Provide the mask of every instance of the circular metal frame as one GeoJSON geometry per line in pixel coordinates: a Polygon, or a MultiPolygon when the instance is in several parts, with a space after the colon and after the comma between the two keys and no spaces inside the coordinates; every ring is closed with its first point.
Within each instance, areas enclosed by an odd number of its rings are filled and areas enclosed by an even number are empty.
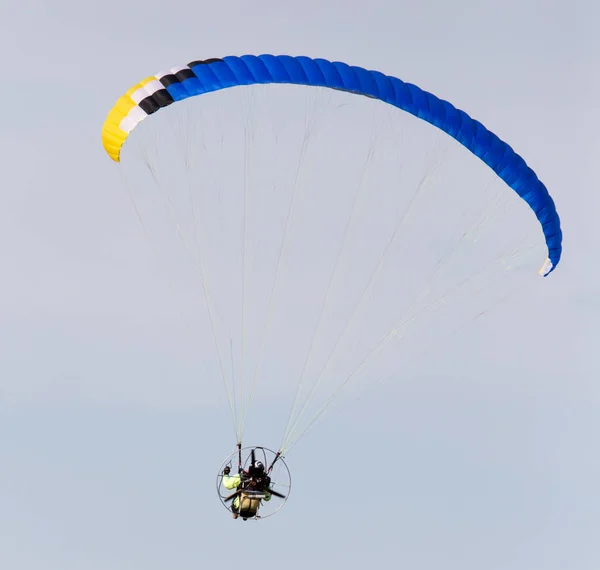
{"type": "Polygon", "coordinates": [[[272,450],[261,446],[254,446],[237,449],[228,456],[222,463],[217,474],[216,485],[217,493],[222,504],[229,512],[233,512],[231,506],[224,501],[233,492],[222,487],[223,471],[228,465],[233,473],[238,473],[240,468],[246,471],[251,462],[252,452],[254,452],[256,459],[262,462],[267,468],[271,481],[270,488],[284,495],[284,499],[273,496],[269,502],[262,501],[259,511],[253,519],[257,520],[267,518],[273,515],[283,507],[289,498],[291,490],[291,476],[290,471],[283,457],[272,450]],[[239,460],[241,456],[241,466],[239,460]]]}

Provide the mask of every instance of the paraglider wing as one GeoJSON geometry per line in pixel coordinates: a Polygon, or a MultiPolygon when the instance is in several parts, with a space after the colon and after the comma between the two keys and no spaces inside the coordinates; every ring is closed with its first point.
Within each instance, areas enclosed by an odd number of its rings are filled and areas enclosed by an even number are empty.
{"type": "Polygon", "coordinates": [[[401,109],[437,127],[455,139],[485,163],[532,208],[543,229],[548,250],[548,259],[539,273],[547,276],[559,263],[562,250],[562,237],[559,218],[555,205],[545,186],[535,173],[511,147],[477,121],[447,102],[413,85],[375,71],[371,71],[339,62],[283,55],[245,55],[194,61],[185,66],[174,68],[147,78],[127,91],[109,113],[103,127],[102,138],[105,150],[114,161],[119,161],[121,148],[132,130],[149,115],[173,103],[190,97],[236,86],[273,83],[317,86],[350,92],[377,99],[401,109]]]}

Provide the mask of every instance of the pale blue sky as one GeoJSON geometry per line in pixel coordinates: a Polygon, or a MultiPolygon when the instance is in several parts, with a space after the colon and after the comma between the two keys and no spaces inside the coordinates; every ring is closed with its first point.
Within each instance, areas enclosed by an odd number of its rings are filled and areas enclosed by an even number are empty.
{"type": "Polygon", "coordinates": [[[377,564],[392,568],[467,570],[596,570],[600,554],[599,458],[600,276],[596,261],[599,176],[594,162],[600,149],[600,41],[595,36],[600,19],[597,2],[487,1],[339,1],[194,3],[182,0],[87,3],[30,0],[0,4],[1,98],[5,112],[0,131],[3,170],[0,213],[0,567],[12,570],[181,569],[243,564],[247,568],[363,567],[377,564]],[[179,63],[221,55],[265,52],[299,54],[341,60],[398,76],[460,106],[511,144],[534,168],[557,201],[565,235],[563,262],[542,288],[451,339],[423,369],[412,382],[386,383],[356,407],[338,411],[300,443],[289,457],[295,489],[288,505],[277,517],[257,524],[235,524],[214,497],[214,471],[233,444],[220,384],[198,382],[199,363],[189,363],[190,345],[184,336],[168,338],[157,324],[168,317],[170,305],[147,312],[148,295],[136,287],[145,272],[119,233],[136,226],[113,167],[100,145],[100,127],[115,98],[140,78],[179,63]],[[345,498],[366,484],[370,487],[357,507],[345,498]]]}

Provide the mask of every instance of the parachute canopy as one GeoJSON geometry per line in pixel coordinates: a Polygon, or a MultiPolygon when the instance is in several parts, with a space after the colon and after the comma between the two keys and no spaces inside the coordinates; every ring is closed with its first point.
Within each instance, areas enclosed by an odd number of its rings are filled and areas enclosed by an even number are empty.
{"type": "Polygon", "coordinates": [[[110,111],[103,127],[102,138],[105,150],[114,161],[119,161],[121,148],[130,133],[145,118],[162,108],[190,97],[242,85],[277,83],[325,87],[349,92],[381,100],[434,125],[454,138],[484,162],[533,209],[543,229],[548,249],[548,259],[540,272],[546,276],[556,267],[561,257],[562,237],[559,218],[553,201],[546,188],[535,173],[511,147],[477,121],[447,102],[413,85],[381,73],[342,63],[299,56],[247,55],[242,57],[232,56],[194,61],[183,67],[175,67],[147,78],[127,91],[110,111]]]}

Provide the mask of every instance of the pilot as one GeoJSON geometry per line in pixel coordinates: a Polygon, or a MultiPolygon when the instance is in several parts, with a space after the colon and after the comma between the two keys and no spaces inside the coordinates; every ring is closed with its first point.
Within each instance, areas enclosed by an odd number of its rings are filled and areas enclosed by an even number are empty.
{"type": "Polygon", "coordinates": [[[242,470],[239,474],[230,475],[231,470],[229,466],[224,467],[222,483],[225,488],[231,490],[235,489],[241,491],[233,500],[231,508],[234,520],[241,516],[245,520],[256,516],[257,512],[262,500],[267,501],[271,500],[270,485],[271,481],[265,470],[264,464],[257,460],[254,464],[250,465],[247,471],[242,470]],[[260,492],[265,494],[265,498],[256,498],[243,493],[244,490],[260,492]]]}

